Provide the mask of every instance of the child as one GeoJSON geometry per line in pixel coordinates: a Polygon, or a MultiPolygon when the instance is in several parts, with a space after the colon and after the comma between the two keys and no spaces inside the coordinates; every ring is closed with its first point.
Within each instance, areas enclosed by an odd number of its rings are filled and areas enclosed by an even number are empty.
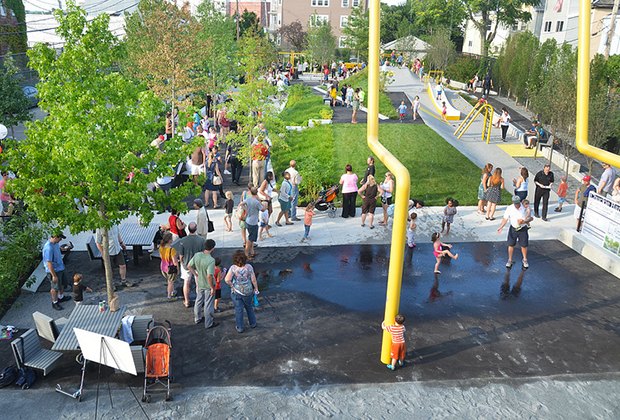
{"type": "Polygon", "coordinates": [[[566,202],[566,197],[568,189],[567,178],[566,176],[562,176],[560,184],[558,188],[557,194],[559,198],[558,200],[558,204],[554,211],[557,212],[561,212],[563,204],[566,202]]]}
{"type": "Polygon", "coordinates": [[[417,116],[419,116],[420,100],[419,96],[416,96],[413,102],[413,120],[417,120],[417,116]]]}
{"type": "Polygon", "coordinates": [[[259,223],[260,227],[259,236],[259,240],[264,240],[265,233],[269,238],[273,237],[274,236],[269,233],[270,228],[269,223],[269,215],[268,208],[264,207],[259,213],[259,223]]]}
{"type": "Polygon", "coordinates": [[[76,306],[82,304],[83,300],[83,292],[86,291],[92,294],[92,289],[88,287],[81,282],[83,278],[82,274],[76,272],[73,277],[73,299],[76,305],[76,306]]]}
{"type": "Polygon", "coordinates": [[[408,247],[412,249],[416,247],[415,240],[415,230],[417,227],[415,220],[417,219],[417,213],[415,212],[411,212],[407,229],[407,243],[408,247]]]}
{"type": "Polygon", "coordinates": [[[443,102],[442,103],[442,118],[446,123],[447,121],[447,106],[445,101],[443,102]]]}
{"type": "Polygon", "coordinates": [[[431,239],[433,243],[433,253],[436,259],[436,265],[435,263],[434,273],[440,274],[439,267],[440,262],[443,257],[447,256],[453,259],[458,259],[459,254],[453,254],[449,251],[453,246],[450,244],[443,244],[440,240],[440,233],[435,232],[432,235],[431,239]]]}
{"type": "Polygon", "coordinates": [[[406,330],[404,326],[405,318],[403,315],[399,314],[395,316],[396,324],[387,326],[382,322],[382,328],[390,333],[392,337],[391,356],[391,364],[387,365],[387,368],[391,370],[395,370],[397,362],[401,368],[404,364],[406,349],[404,334],[406,330]]]}
{"type": "Polygon", "coordinates": [[[442,234],[447,226],[446,235],[450,234],[450,226],[453,222],[454,216],[457,212],[456,208],[458,203],[452,198],[450,197],[446,199],[446,205],[443,211],[442,226],[441,232],[442,234]]]}
{"type": "Polygon", "coordinates": [[[441,81],[436,87],[436,91],[437,95],[436,100],[438,101],[442,100],[443,87],[441,81]]]}
{"type": "Polygon", "coordinates": [[[307,206],[305,210],[304,217],[304,226],[305,232],[303,237],[300,242],[305,242],[305,241],[309,240],[309,236],[310,228],[312,224],[312,219],[315,214],[314,211],[314,203],[310,202],[307,206]]]}
{"type": "Polygon", "coordinates": [[[521,202],[525,210],[525,217],[524,221],[527,225],[528,229],[530,226],[530,222],[534,219],[531,215],[531,209],[529,206],[530,203],[528,199],[525,199],[521,202]]]}
{"type": "Polygon", "coordinates": [[[232,191],[228,190],[225,194],[227,199],[224,205],[225,210],[225,214],[224,218],[225,228],[227,232],[232,232],[232,215],[234,207],[234,197],[232,191]]]}
{"type": "Polygon", "coordinates": [[[402,123],[406,116],[407,108],[404,101],[401,101],[401,103],[398,109],[400,121],[402,123]]]}
{"type": "Polygon", "coordinates": [[[224,271],[221,268],[221,258],[216,256],[215,261],[215,265],[214,276],[215,282],[214,305],[214,312],[222,312],[219,308],[219,302],[221,298],[221,281],[225,274],[225,268],[224,271]]]}

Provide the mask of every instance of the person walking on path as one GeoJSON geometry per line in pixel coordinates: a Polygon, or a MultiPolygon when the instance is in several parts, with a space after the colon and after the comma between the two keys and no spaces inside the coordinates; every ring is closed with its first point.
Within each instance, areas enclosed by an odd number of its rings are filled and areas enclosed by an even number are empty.
{"type": "Polygon", "coordinates": [[[291,160],[289,164],[290,166],[285,170],[291,175],[289,180],[293,187],[291,196],[292,196],[291,206],[290,217],[292,221],[301,221],[297,216],[297,210],[299,195],[299,187],[302,181],[302,178],[296,168],[296,160],[291,160]]]}
{"type": "Polygon", "coordinates": [[[168,301],[176,300],[175,284],[178,273],[178,259],[176,250],[172,246],[173,238],[171,232],[166,232],[163,236],[159,249],[160,253],[160,269],[163,276],[166,280],[167,288],[167,297],[168,301]]]}
{"type": "Polygon", "coordinates": [[[606,163],[601,163],[604,170],[598,185],[597,193],[605,197],[612,192],[614,182],[616,178],[617,174],[616,170],[610,165],[606,163]]]}
{"type": "Polygon", "coordinates": [[[351,164],[347,164],[345,167],[345,174],[342,175],[338,184],[342,185],[343,204],[341,217],[346,218],[351,217],[355,217],[355,202],[358,190],[357,186],[358,180],[358,176],[353,172],[351,164]]]}
{"type": "Polygon", "coordinates": [[[358,123],[357,118],[357,114],[360,107],[360,99],[359,95],[361,90],[357,87],[354,91],[352,102],[352,110],[353,108],[351,122],[352,124],[356,124],[358,123]]]}
{"type": "Polygon", "coordinates": [[[402,123],[404,119],[406,119],[407,110],[407,106],[405,105],[405,101],[401,101],[401,103],[398,108],[399,118],[400,122],[402,123]]]}
{"type": "Polygon", "coordinates": [[[493,167],[492,163],[487,163],[482,170],[481,181],[478,190],[478,214],[482,215],[486,212],[487,198],[486,200],[487,185],[488,179],[491,175],[493,167]]]}
{"type": "Polygon", "coordinates": [[[514,248],[518,242],[521,249],[522,258],[522,265],[523,269],[529,268],[527,257],[527,248],[529,244],[528,224],[534,219],[531,217],[527,217],[525,208],[521,203],[521,199],[516,195],[512,197],[512,205],[508,206],[505,212],[501,223],[498,229],[498,234],[501,234],[502,230],[508,222],[510,225],[507,238],[508,252],[508,260],[505,267],[511,269],[514,263],[513,258],[514,248]]]}
{"type": "Polygon", "coordinates": [[[420,100],[419,96],[416,96],[413,102],[413,106],[412,113],[414,122],[420,116],[419,112],[420,106],[420,100]]]}
{"type": "Polygon", "coordinates": [[[290,178],[290,173],[285,171],[281,174],[284,178],[280,187],[278,199],[281,209],[276,220],[276,226],[282,226],[280,222],[282,216],[284,216],[286,225],[291,225],[294,223],[290,221],[289,215],[291,204],[293,191],[293,187],[290,178]]]}
{"type": "Polygon", "coordinates": [[[254,145],[252,145],[251,154],[252,162],[251,166],[252,172],[252,182],[254,186],[258,188],[261,184],[265,176],[265,169],[267,156],[269,151],[267,147],[264,142],[264,136],[260,133],[256,140],[254,145]]]}
{"type": "Polygon", "coordinates": [[[542,220],[547,221],[548,204],[550,193],[554,179],[554,175],[549,164],[545,164],[543,169],[536,174],[534,181],[536,185],[534,203],[534,214],[537,219],[539,216],[539,206],[542,198],[542,220]]]}
{"type": "Polygon", "coordinates": [[[203,186],[205,207],[209,206],[210,195],[213,203],[213,208],[218,209],[218,193],[222,184],[222,177],[219,166],[220,166],[216,155],[217,151],[214,147],[209,153],[206,163],[206,178],[205,183],[203,186]]]}
{"type": "Polygon", "coordinates": [[[482,93],[484,97],[488,98],[490,94],[490,89],[493,88],[493,83],[490,72],[488,72],[485,76],[483,82],[483,89],[482,93]]]}
{"type": "Polygon", "coordinates": [[[194,307],[194,321],[198,326],[204,319],[204,325],[206,329],[217,327],[220,324],[214,321],[213,315],[214,311],[215,287],[215,261],[211,254],[216,245],[215,241],[209,239],[205,241],[204,250],[200,253],[195,254],[193,258],[188,262],[188,267],[196,279],[196,293],[197,297],[194,307]]]}
{"type": "Polygon", "coordinates": [[[50,282],[50,292],[52,307],[56,310],[63,310],[63,307],[58,303],[70,300],[70,296],[64,296],[64,292],[66,280],[65,268],[59,244],[61,240],[66,238],[59,229],[53,233],[43,247],[42,252],[42,259],[46,273],[46,277],[50,282]]]}
{"type": "Polygon", "coordinates": [[[566,203],[566,197],[568,190],[567,176],[562,176],[561,181],[558,187],[557,193],[558,197],[558,203],[557,207],[553,210],[556,212],[561,212],[562,210],[563,204],[566,203]]]}
{"type": "Polygon", "coordinates": [[[496,209],[497,205],[501,199],[501,191],[505,188],[505,184],[504,179],[502,176],[502,168],[496,168],[492,176],[488,178],[487,185],[487,191],[485,195],[487,202],[487,209],[486,220],[495,220],[494,216],[496,209]]]}
{"type": "Polygon", "coordinates": [[[508,130],[511,120],[511,118],[509,114],[507,109],[504,107],[502,107],[502,112],[497,122],[497,123],[496,127],[501,128],[502,132],[502,141],[506,143],[506,139],[508,130]]]}
{"type": "Polygon", "coordinates": [[[404,325],[405,317],[398,313],[395,317],[395,325],[386,325],[382,322],[382,329],[388,331],[391,335],[392,339],[391,352],[391,364],[387,364],[387,368],[393,371],[396,367],[398,362],[398,366],[403,367],[406,351],[406,345],[404,335],[406,330],[404,325]]]}
{"type": "Polygon", "coordinates": [[[247,207],[246,212],[245,222],[247,233],[247,239],[245,242],[245,253],[248,258],[253,258],[257,255],[254,250],[254,244],[258,238],[259,218],[259,214],[263,207],[257,196],[257,190],[255,186],[250,189],[250,196],[243,201],[247,207]]]}
{"type": "Polygon", "coordinates": [[[520,174],[518,178],[513,178],[513,186],[515,187],[514,194],[515,195],[519,196],[522,201],[526,199],[528,194],[528,181],[529,173],[526,167],[521,167],[520,174]]]}
{"type": "Polygon", "coordinates": [[[260,186],[259,186],[257,191],[259,200],[263,203],[267,205],[267,209],[270,217],[273,212],[272,197],[272,193],[276,190],[275,186],[276,186],[272,172],[268,171],[265,178],[260,186]]]}
{"type": "Polygon", "coordinates": [[[376,207],[377,197],[380,192],[379,186],[377,184],[373,175],[368,175],[367,180],[361,187],[358,192],[362,199],[362,207],[361,226],[365,227],[366,218],[368,217],[370,229],[374,229],[373,221],[374,219],[374,214],[376,207]]]}
{"type": "Polygon", "coordinates": [[[244,330],[244,326],[243,311],[245,310],[250,328],[255,328],[257,324],[253,306],[253,296],[259,294],[258,286],[255,273],[253,267],[247,263],[247,257],[243,252],[237,251],[233,256],[233,264],[229,269],[224,280],[231,287],[231,298],[233,302],[235,310],[235,317],[236,331],[241,334],[244,330]]]}
{"type": "Polygon", "coordinates": [[[184,305],[186,308],[190,308],[190,293],[192,280],[196,281],[196,279],[188,266],[189,261],[197,254],[204,251],[205,239],[197,234],[197,224],[191,221],[188,227],[189,234],[185,237],[173,242],[172,247],[175,249],[178,256],[181,275],[181,278],[183,282],[183,289],[184,305]]]}

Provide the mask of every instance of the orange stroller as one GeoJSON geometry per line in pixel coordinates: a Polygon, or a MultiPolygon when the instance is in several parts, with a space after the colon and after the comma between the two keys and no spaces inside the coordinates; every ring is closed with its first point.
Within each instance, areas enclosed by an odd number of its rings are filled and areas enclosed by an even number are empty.
{"type": "Polygon", "coordinates": [[[167,326],[160,324],[149,323],[147,335],[144,347],[146,348],[145,367],[145,377],[142,402],[151,402],[151,395],[147,393],[150,388],[160,385],[166,388],[166,402],[172,399],[170,392],[170,384],[172,376],[170,369],[170,351],[172,346],[170,333],[171,329],[170,321],[165,320],[167,326]]]}

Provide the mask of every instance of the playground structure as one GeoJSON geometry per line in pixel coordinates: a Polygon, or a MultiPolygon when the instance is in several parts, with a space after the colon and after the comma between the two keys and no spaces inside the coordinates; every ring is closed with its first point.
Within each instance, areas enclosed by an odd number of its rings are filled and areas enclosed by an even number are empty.
{"type": "Polygon", "coordinates": [[[494,108],[485,100],[481,99],[463,120],[454,133],[454,134],[459,140],[469,128],[478,116],[483,116],[483,127],[481,135],[482,140],[489,144],[491,136],[491,132],[494,116],[494,108]]]}
{"type": "Polygon", "coordinates": [[[436,86],[438,85],[433,85],[429,77],[427,84],[427,91],[430,98],[437,112],[442,116],[443,114],[442,108],[444,102],[446,106],[446,110],[445,119],[452,121],[457,121],[461,119],[461,112],[452,105],[445,93],[445,88],[442,89],[440,99],[437,99],[436,86]]]}

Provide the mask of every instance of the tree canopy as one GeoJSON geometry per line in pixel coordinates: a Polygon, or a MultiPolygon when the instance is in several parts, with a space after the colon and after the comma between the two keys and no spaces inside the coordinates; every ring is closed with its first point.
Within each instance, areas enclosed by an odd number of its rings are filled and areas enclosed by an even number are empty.
{"type": "Polygon", "coordinates": [[[15,76],[17,69],[14,64],[11,56],[7,56],[4,61],[4,65],[0,70],[0,122],[13,131],[14,127],[20,123],[30,119],[29,106],[29,101],[25,96],[19,83],[15,76]]]}
{"type": "Polygon", "coordinates": [[[307,48],[314,61],[323,64],[331,62],[334,58],[337,45],[336,39],[332,32],[331,24],[327,23],[317,23],[316,26],[311,27],[308,32],[308,37],[307,48]]]}

